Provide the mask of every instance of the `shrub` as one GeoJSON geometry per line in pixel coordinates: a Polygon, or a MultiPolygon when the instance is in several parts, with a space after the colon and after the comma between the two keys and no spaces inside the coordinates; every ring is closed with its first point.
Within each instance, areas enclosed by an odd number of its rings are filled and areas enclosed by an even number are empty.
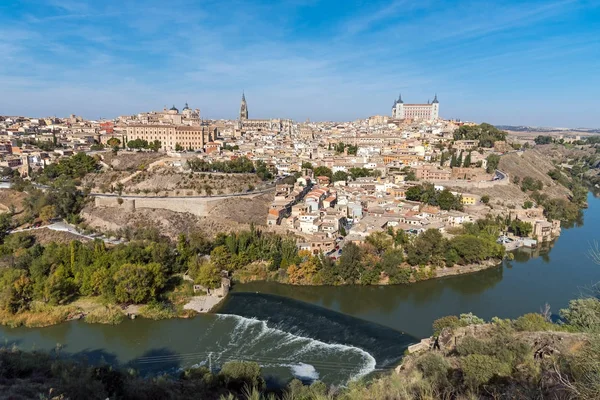
{"type": "Polygon", "coordinates": [[[587,298],[583,299],[571,300],[567,309],[560,309],[560,316],[566,320],[572,326],[579,330],[585,331],[600,332],[600,300],[593,298],[587,298]]]}
{"type": "Polygon", "coordinates": [[[453,330],[461,326],[462,326],[460,320],[455,316],[445,316],[434,321],[432,327],[433,325],[434,336],[439,335],[444,328],[449,328],[453,330]]]}
{"type": "Polygon", "coordinates": [[[261,389],[265,386],[265,382],[261,375],[261,367],[255,362],[248,362],[232,361],[224,364],[219,374],[223,380],[227,387],[238,390],[244,387],[253,387],[261,389]]]}
{"type": "Polygon", "coordinates": [[[125,316],[119,307],[112,305],[110,305],[105,307],[96,309],[92,311],[86,315],[84,321],[88,323],[95,323],[116,325],[123,321],[125,316]]]}
{"type": "Polygon", "coordinates": [[[476,316],[472,313],[468,313],[466,314],[460,314],[460,322],[462,326],[474,325],[478,325],[483,324],[486,322],[484,320],[476,316]]]}
{"type": "Polygon", "coordinates": [[[426,378],[438,386],[448,384],[448,371],[450,370],[450,366],[446,359],[445,359],[439,354],[429,352],[418,359],[416,365],[426,378]]]}
{"type": "Polygon", "coordinates": [[[544,317],[540,314],[536,313],[528,313],[518,318],[514,323],[515,329],[519,331],[541,331],[552,330],[553,324],[546,321],[544,317]]]}
{"type": "Polygon", "coordinates": [[[505,376],[510,374],[510,366],[501,362],[493,357],[487,355],[471,354],[461,359],[461,367],[465,384],[470,388],[475,389],[488,382],[494,375],[505,376]]]}
{"type": "Polygon", "coordinates": [[[473,354],[488,354],[487,343],[472,336],[467,336],[457,345],[456,350],[460,356],[467,356],[473,354]]]}

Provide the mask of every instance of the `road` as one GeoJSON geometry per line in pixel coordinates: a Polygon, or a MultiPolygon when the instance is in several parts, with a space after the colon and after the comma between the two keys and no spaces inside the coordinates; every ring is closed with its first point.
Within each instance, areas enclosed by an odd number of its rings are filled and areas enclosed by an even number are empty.
{"type": "Polygon", "coordinates": [[[48,229],[56,231],[68,232],[74,235],[93,240],[97,238],[102,240],[106,243],[113,244],[118,244],[123,242],[120,240],[114,240],[107,238],[103,236],[96,236],[86,235],[79,232],[74,226],[67,223],[63,221],[59,221],[48,225],[42,226],[23,229],[18,229],[10,231],[10,234],[14,233],[25,232],[43,229],[48,229]]]}

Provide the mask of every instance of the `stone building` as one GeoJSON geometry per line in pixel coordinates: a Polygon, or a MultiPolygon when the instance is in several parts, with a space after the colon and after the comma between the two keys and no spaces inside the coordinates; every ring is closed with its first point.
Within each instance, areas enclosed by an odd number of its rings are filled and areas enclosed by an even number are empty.
{"type": "Polygon", "coordinates": [[[138,114],[129,122],[133,122],[143,124],[167,124],[180,125],[197,126],[201,125],[200,110],[198,109],[192,110],[186,103],[181,112],[173,105],[169,110],[165,106],[163,110],[158,112],[154,111],[138,114]]]}
{"type": "Polygon", "coordinates": [[[239,118],[236,124],[235,130],[237,135],[238,136],[250,131],[258,132],[269,131],[278,133],[285,132],[291,133],[293,122],[289,119],[281,119],[277,118],[273,119],[249,119],[248,105],[244,93],[243,93],[240,107],[239,118]]]}
{"type": "Polygon", "coordinates": [[[217,134],[217,130],[214,126],[198,125],[198,126],[150,124],[131,124],[126,126],[126,137],[127,141],[141,139],[150,142],[158,139],[161,143],[161,149],[167,151],[174,151],[178,144],[182,149],[203,150],[206,144],[216,139],[217,134]]]}
{"type": "Polygon", "coordinates": [[[406,119],[417,120],[431,120],[431,121],[439,119],[439,102],[436,94],[432,103],[428,101],[427,104],[405,104],[400,95],[398,99],[394,101],[392,109],[392,118],[402,120],[406,119]]]}

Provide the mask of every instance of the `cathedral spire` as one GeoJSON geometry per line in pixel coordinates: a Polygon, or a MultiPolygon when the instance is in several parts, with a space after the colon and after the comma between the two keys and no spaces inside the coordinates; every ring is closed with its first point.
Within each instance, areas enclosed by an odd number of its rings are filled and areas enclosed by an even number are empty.
{"type": "Polygon", "coordinates": [[[240,120],[247,120],[248,118],[248,110],[247,103],[245,98],[245,94],[243,91],[240,109],[240,120]]]}
{"type": "Polygon", "coordinates": [[[402,96],[401,98],[401,94],[400,92],[399,97],[397,103],[403,103],[402,96]]]}

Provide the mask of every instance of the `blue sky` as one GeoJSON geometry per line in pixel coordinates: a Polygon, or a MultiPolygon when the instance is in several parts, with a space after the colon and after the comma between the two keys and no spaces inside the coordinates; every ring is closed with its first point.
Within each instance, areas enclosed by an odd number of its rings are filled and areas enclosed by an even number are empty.
{"type": "Polygon", "coordinates": [[[600,127],[600,0],[493,1],[369,0],[292,0],[288,1],[246,0],[227,1],[81,0],[4,0],[0,1],[0,114],[37,116],[78,114],[90,118],[111,117],[188,103],[193,107],[199,107],[204,118],[236,118],[242,90],[246,93],[251,117],[287,117],[299,120],[348,120],[389,113],[393,101],[401,91],[405,102],[424,102],[438,94],[442,117],[493,123],[575,127],[600,127]]]}

